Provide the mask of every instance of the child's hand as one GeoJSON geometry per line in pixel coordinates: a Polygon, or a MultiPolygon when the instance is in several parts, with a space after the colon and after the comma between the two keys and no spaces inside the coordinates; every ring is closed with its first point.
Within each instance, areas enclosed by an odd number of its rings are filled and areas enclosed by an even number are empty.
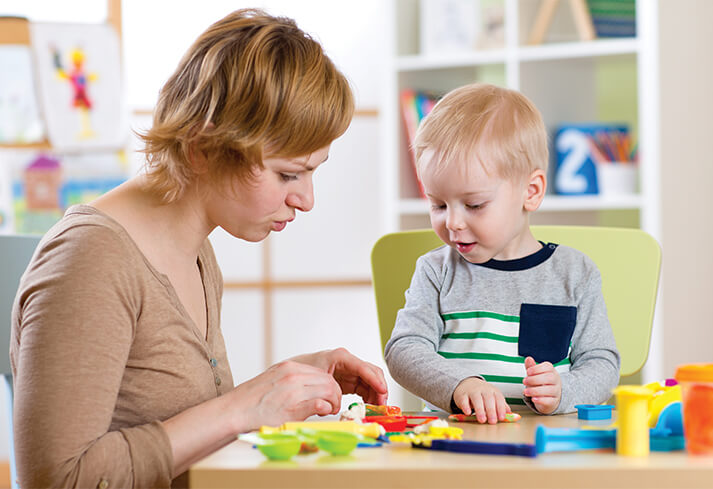
{"type": "Polygon", "coordinates": [[[503,395],[498,389],[482,379],[475,377],[469,377],[460,382],[453,393],[453,399],[455,403],[462,411],[466,415],[476,415],[478,422],[494,424],[505,419],[505,414],[512,412],[503,395]]]}
{"type": "Polygon", "coordinates": [[[561,379],[558,373],[550,362],[543,362],[538,365],[532,357],[525,358],[526,377],[522,380],[525,386],[524,395],[530,397],[536,408],[541,414],[549,414],[555,411],[559,404],[561,399],[561,379]]]}

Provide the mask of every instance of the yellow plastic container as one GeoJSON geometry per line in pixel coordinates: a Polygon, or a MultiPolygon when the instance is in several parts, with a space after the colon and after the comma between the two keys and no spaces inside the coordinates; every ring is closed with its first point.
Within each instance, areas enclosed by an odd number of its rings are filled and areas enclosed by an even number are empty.
{"type": "Polygon", "coordinates": [[[713,364],[691,364],[678,367],[675,376],[676,380],[681,384],[683,424],[687,451],[692,454],[701,455],[713,455],[713,364]]]}
{"type": "Polygon", "coordinates": [[[643,386],[620,386],[613,390],[616,396],[618,424],[616,443],[616,450],[619,455],[630,456],[648,456],[650,448],[648,416],[649,402],[653,394],[651,390],[643,386]]]}

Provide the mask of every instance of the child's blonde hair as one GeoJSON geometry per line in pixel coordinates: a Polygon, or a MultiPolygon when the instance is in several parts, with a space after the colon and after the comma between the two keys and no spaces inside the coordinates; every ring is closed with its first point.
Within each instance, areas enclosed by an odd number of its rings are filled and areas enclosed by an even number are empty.
{"type": "Polygon", "coordinates": [[[139,136],[145,141],[148,186],[167,203],[179,198],[196,173],[190,162],[190,150],[202,151],[209,163],[208,175],[216,180],[229,175],[246,180],[262,163],[263,156],[284,157],[305,156],[329,144],[346,131],[354,111],[353,95],[347,80],[326,55],[320,44],[298,28],[293,20],[269,15],[258,9],[245,9],[235,11],[212,25],[194,42],[162,89],[154,113],[152,128],[139,136]]]}
{"type": "Polygon", "coordinates": [[[422,122],[417,132],[414,145],[417,168],[419,176],[426,165],[434,165],[438,168],[443,168],[454,162],[468,163],[479,162],[486,172],[507,179],[518,179],[527,177],[536,169],[547,170],[548,160],[547,134],[541,115],[532,102],[519,92],[483,83],[476,83],[457,88],[444,96],[422,122]]]}

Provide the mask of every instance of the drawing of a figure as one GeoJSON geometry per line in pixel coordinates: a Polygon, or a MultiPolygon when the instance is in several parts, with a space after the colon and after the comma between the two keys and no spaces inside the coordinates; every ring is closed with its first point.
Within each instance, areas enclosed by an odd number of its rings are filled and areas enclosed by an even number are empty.
{"type": "Polygon", "coordinates": [[[72,105],[79,111],[81,128],[78,135],[79,139],[89,139],[94,138],[95,134],[91,127],[90,120],[90,112],[92,108],[92,102],[88,93],[88,89],[89,83],[96,80],[96,74],[87,74],[85,71],[85,56],[84,51],[80,48],[74,48],[70,53],[72,68],[67,72],[62,65],[59,51],[53,48],[53,59],[57,75],[61,79],[69,81],[73,90],[72,105]]]}

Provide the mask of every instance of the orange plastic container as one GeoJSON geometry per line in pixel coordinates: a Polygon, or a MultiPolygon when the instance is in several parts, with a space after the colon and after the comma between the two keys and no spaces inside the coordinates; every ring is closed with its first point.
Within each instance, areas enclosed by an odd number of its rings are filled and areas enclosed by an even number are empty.
{"type": "Polygon", "coordinates": [[[682,392],[683,422],[687,451],[692,454],[705,455],[713,455],[713,364],[690,364],[678,366],[675,376],[676,380],[681,384],[682,392]]]}

